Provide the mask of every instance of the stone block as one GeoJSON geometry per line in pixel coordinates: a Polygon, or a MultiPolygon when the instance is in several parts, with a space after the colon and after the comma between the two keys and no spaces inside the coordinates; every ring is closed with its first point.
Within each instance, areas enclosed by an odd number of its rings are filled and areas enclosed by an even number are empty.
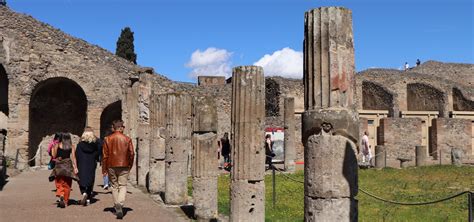
{"type": "Polygon", "coordinates": [[[358,169],[355,144],[346,137],[339,135],[333,135],[322,133],[322,134],[310,136],[306,145],[305,154],[305,179],[306,183],[305,196],[321,198],[352,197],[356,195],[358,191],[357,186],[357,171],[358,169]]]}
{"type": "Polygon", "coordinates": [[[193,178],[212,178],[217,177],[218,173],[217,147],[217,135],[214,133],[207,133],[205,134],[194,134],[192,138],[193,149],[192,162],[192,172],[193,178]]]}
{"type": "Polygon", "coordinates": [[[264,181],[257,181],[237,180],[231,183],[231,193],[230,200],[231,204],[231,209],[230,221],[264,221],[265,217],[265,209],[264,205],[265,201],[265,185],[264,181]]]}
{"type": "Polygon", "coordinates": [[[386,151],[386,163],[387,167],[400,168],[400,161],[397,159],[410,159],[411,161],[406,162],[406,166],[415,166],[415,152],[416,146],[422,145],[422,123],[420,119],[416,118],[381,118],[378,134],[378,144],[384,146],[386,151]]]}
{"type": "Polygon", "coordinates": [[[305,221],[357,221],[358,213],[358,202],[356,199],[348,198],[332,198],[328,199],[324,198],[313,198],[305,196],[304,200],[305,204],[305,211],[304,215],[305,221]]]}
{"type": "Polygon", "coordinates": [[[416,155],[415,153],[416,159],[416,166],[422,166],[426,165],[427,159],[427,147],[425,146],[416,146],[416,155]]]}
{"type": "Polygon", "coordinates": [[[217,122],[217,113],[216,104],[214,98],[210,97],[194,97],[193,100],[193,108],[192,106],[193,112],[192,114],[193,118],[193,132],[217,132],[218,127],[217,122]]]}
{"type": "Polygon", "coordinates": [[[210,86],[225,85],[226,83],[225,76],[198,76],[198,85],[201,86],[210,86]]]}
{"type": "Polygon", "coordinates": [[[321,132],[323,123],[331,123],[333,131],[334,134],[342,135],[350,139],[356,144],[358,144],[359,132],[359,126],[358,117],[358,113],[350,110],[335,108],[330,108],[332,109],[306,111],[303,115],[302,136],[303,144],[305,144],[307,140],[310,136],[319,134],[321,132]]]}
{"type": "Polygon", "coordinates": [[[189,139],[171,139],[167,141],[166,140],[165,159],[166,161],[171,162],[187,161],[188,160],[191,148],[191,140],[189,139]]]}
{"type": "Polygon", "coordinates": [[[163,160],[150,160],[150,166],[148,180],[148,191],[151,193],[156,193],[165,192],[165,161],[163,160]]]}
{"type": "Polygon", "coordinates": [[[294,98],[285,98],[284,101],[284,139],[284,152],[285,170],[290,172],[294,172],[295,170],[296,149],[295,144],[295,118],[294,111],[295,113],[294,102],[294,98]]]}
{"type": "Polygon", "coordinates": [[[375,147],[375,157],[374,155],[375,161],[375,168],[380,169],[386,167],[386,156],[385,147],[382,145],[378,145],[376,146],[375,147]]]}
{"type": "Polygon", "coordinates": [[[218,218],[217,196],[218,194],[217,179],[217,175],[209,178],[193,178],[193,199],[194,203],[195,215],[198,220],[202,220],[204,219],[208,221],[212,219],[218,218]]]}
{"type": "Polygon", "coordinates": [[[166,146],[165,139],[160,137],[156,138],[154,138],[151,140],[150,149],[150,161],[155,160],[163,160],[165,159],[166,151],[165,152],[166,146]]]}
{"type": "Polygon", "coordinates": [[[182,205],[187,203],[187,166],[187,161],[179,162],[170,162],[166,161],[165,164],[165,200],[164,200],[166,204],[175,205],[182,205]]]}

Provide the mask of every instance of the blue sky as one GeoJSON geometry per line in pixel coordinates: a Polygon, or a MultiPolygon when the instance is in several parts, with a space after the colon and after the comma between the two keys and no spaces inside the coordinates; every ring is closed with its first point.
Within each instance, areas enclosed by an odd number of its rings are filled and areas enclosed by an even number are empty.
{"type": "Polygon", "coordinates": [[[114,52],[117,39],[123,27],[129,26],[135,34],[135,50],[138,56],[138,65],[154,67],[157,72],[166,76],[172,80],[194,82],[196,75],[229,75],[233,66],[255,64],[264,66],[266,75],[280,75],[297,78],[302,76],[302,46],[304,30],[304,13],[310,9],[325,6],[343,6],[353,10],[353,23],[356,63],[356,69],[360,71],[371,67],[394,68],[399,69],[406,61],[412,66],[418,57],[421,61],[434,60],[447,62],[474,63],[474,0],[291,0],[128,0],[7,0],[9,7],[18,12],[26,13],[63,31],[114,52]]]}

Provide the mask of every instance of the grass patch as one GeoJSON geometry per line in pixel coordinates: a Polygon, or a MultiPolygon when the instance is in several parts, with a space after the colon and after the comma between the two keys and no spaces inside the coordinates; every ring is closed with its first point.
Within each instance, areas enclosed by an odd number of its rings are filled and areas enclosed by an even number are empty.
{"type": "MultiPolygon", "coordinates": [[[[373,170],[359,170],[359,187],[386,199],[404,202],[424,202],[439,199],[460,192],[474,189],[474,167],[434,166],[416,168],[373,170]]],[[[417,206],[403,206],[386,203],[376,200],[360,192],[357,198],[359,202],[359,221],[466,221],[468,213],[467,200],[466,195],[444,202],[431,205],[417,206]]],[[[265,177],[266,191],[266,221],[302,221],[304,217],[304,189],[303,184],[292,181],[283,176],[277,174],[276,181],[276,191],[277,201],[274,208],[272,204],[272,178],[270,174],[265,177]]],[[[230,178],[228,174],[219,176],[218,187],[218,203],[219,213],[229,215],[229,190],[230,178]]],[[[304,181],[303,171],[288,175],[299,181],[304,181]]]]}

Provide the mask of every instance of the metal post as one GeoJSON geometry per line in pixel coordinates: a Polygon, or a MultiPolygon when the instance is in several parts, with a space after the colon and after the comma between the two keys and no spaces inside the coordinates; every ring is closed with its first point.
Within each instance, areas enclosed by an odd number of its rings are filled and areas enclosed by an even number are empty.
{"type": "Polygon", "coordinates": [[[15,160],[14,168],[17,169],[18,169],[17,164],[18,164],[19,150],[18,148],[17,150],[15,160]]]}
{"type": "Polygon", "coordinates": [[[273,208],[275,208],[276,196],[276,192],[275,188],[276,186],[275,171],[275,167],[276,166],[272,165],[272,186],[273,190],[272,188],[273,195],[272,193],[273,208]]]}
{"type": "Polygon", "coordinates": [[[468,195],[468,220],[469,222],[473,222],[473,201],[472,196],[473,198],[472,192],[469,192],[468,195]]]}

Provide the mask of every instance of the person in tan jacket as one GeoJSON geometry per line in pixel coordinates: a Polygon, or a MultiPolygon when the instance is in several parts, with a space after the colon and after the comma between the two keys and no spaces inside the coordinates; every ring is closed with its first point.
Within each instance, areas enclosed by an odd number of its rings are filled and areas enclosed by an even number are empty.
{"type": "Polygon", "coordinates": [[[103,154],[102,165],[102,172],[104,176],[108,174],[111,185],[117,219],[123,219],[123,207],[125,199],[127,182],[129,173],[134,161],[134,150],[132,140],[123,133],[125,127],[123,120],[115,120],[113,123],[114,132],[105,138],[103,145],[102,156],[103,154]]]}

